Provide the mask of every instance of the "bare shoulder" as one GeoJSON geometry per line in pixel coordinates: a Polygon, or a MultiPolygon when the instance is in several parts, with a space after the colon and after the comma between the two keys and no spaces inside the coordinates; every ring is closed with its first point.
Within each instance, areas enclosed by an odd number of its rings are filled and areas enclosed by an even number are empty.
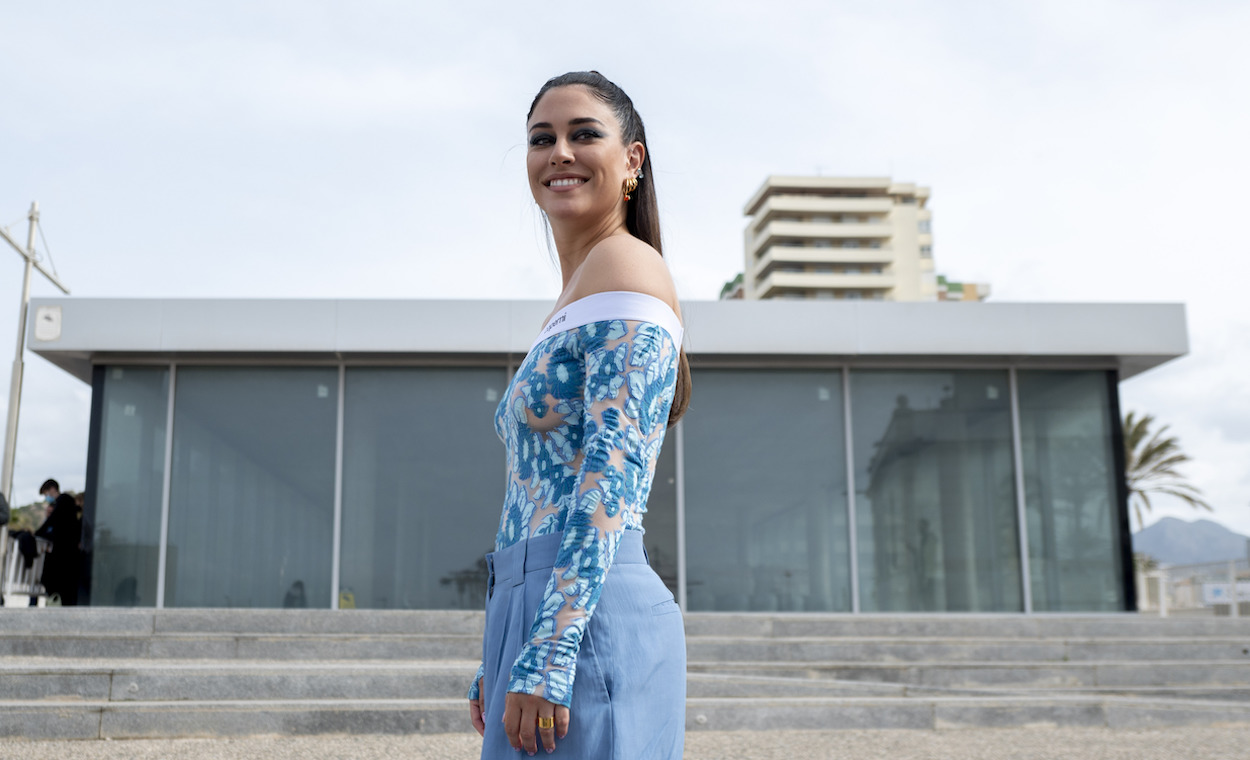
{"type": "Polygon", "coordinates": [[[580,267],[576,292],[578,298],[605,291],[632,291],[646,294],[663,301],[681,317],[675,286],[665,260],[653,247],[629,235],[618,235],[606,239],[595,246],[580,267]]]}

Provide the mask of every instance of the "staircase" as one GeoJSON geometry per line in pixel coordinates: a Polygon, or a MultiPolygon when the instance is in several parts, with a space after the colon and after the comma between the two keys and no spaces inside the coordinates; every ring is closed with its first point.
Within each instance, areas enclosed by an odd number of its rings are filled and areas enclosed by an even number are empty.
{"type": "MultiPolygon", "coordinates": [[[[1033,725],[1137,727],[1250,722],[1250,619],[1163,619],[1135,616],[688,614],[688,728],[692,730],[886,728],[938,729],[1033,725]]],[[[0,735],[41,739],[445,732],[470,730],[463,694],[479,660],[482,614],[470,612],[48,609],[0,610],[0,735]]]]}
{"type": "Polygon", "coordinates": [[[689,668],[688,727],[714,729],[961,728],[1053,725],[1128,728],[1250,722],[1250,620],[1206,618],[1164,619],[1134,615],[1044,616],[1002,615],[704,615],[687,616],[689,668]]]}

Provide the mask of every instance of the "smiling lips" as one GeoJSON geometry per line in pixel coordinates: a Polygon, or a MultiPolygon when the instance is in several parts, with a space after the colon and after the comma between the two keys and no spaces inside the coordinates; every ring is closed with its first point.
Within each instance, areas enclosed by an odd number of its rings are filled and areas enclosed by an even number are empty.
{"type": "Polygon", "coordinates": [[[568,187],[579,185],[586,182],[585,178],[568,177],[566,178],[558,178],[550,180],[546,185],[551,188],[568,187]]]}

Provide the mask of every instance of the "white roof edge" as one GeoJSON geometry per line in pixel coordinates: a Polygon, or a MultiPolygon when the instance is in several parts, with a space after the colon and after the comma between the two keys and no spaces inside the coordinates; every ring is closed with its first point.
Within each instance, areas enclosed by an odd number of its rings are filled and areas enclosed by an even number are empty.
{"type": "MultiPolygon", "coordinates": [[[[94,356],[107,355],[188,357],[198,354],[249,356],[318,355],[525,354],[553,305],[549,301],[512,300],[160,299],[32,298],[26,345],[35,353],[87,380],[94,356]],[[54,338],[50,313],[58,311],[60,327],[54,338]]],[[[1178,303],[980,303],[803,301],[684,301],[685,347],[690,354],[764,359],[770,356],[907,357],[993,358],[1040,361],[1048,357],[1102,361],[1130,376],[1188,353],[1185,305],[1178,303]]]]}

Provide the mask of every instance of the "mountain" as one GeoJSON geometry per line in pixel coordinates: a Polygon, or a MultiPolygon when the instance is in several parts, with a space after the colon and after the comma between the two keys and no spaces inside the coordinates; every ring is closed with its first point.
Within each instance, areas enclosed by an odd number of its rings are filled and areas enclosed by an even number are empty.
{"type": "Polygon", "coordinates": [[[1227,561],[1247,558],[1247,537],[1233,532],[1219,523],[1204,519],[1188,522],[1172,517],[1164,517],[1157,522],[1131,536],[1134,552],[1146,553],[1160,563],[1172,565],[1227,561]]]}

